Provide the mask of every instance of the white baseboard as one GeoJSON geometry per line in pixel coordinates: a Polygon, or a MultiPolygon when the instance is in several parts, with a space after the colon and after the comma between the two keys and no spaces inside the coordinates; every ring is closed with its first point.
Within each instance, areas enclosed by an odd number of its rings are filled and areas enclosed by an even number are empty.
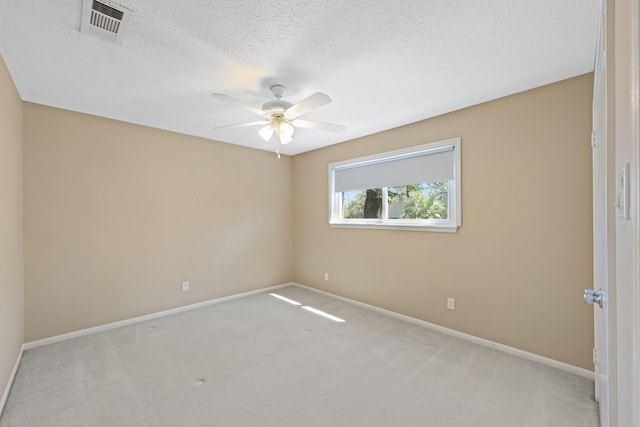
{"type": "Polygon", "coordinates": [[[532,353],[485,339],[468,334],[398,313],[375,306],[340,296],[324,291],[296,283],[294,285],[308,290],[322,294],[377,312],[414,324],[421,326],[467,341],[493,348],[518,357],[539,363],[548,366],[595,381],[594,372],[562,362],[532,353]]]}
{"type": "Polygon", "coordinates": [[[291,282],[283,284],[192,304],[146,315],[81,330],[29,342],[23,345],[13,373],[0,405],[0,409],[2,409],[20,359],[23,351],[46,345],[121,327],[183,312],[252,295],[268,292],[288,286],[296,286],[331,297],[414,324],[421,326],[467,341],[493,348],[518,357],[529,360],[589,379],[594,380],[594,372],[562,362],[522,350],[458,331],[385,309],[296,283],[291,282]]]}
{"type": "Polygon", "coordinates": [[[0,401],[0,419],[1,417],[6,403],[17,372],[21,361],[24,350],[24,345],[22,345],[18,354],[16,361],[8,379],[0,401]]]}
{"type": "Polygon", "coordinates": [[[294,285],[292,282],[251,291],[241,293],[201,302],[179,307],[124,320],[63,334],[28,342],[23,345],[23,349],[27,350],[84,336],[121,327],[155,319],[196,309],[240,298],[279,289],[283,287],[294,285]]]}

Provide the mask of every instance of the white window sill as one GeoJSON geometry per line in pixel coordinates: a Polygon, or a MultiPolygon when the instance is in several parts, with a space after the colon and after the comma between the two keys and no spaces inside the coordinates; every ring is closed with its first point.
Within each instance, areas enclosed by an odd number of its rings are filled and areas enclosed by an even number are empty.
{"type": "Polygon", "coordinates": [[[455,225],[418,225],[400,224],[362,223],[350,223],[334,222],[329,224],[333,228],[344,228],[367,229],[389,230],[410,231],[434,232],[447,233],[457,233],[459,227],[455,225]]]}

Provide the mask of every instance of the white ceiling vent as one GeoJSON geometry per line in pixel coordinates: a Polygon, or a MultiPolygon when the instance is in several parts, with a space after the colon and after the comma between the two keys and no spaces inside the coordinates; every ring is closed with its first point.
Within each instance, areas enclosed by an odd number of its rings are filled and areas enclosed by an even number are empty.
{"type": "Polygon", "coordinates": [[[123,6],[111,1],[82,0],[82,16],[80,30],[83,33],[120,45],[130,17],[132,11],[123,6]]]}

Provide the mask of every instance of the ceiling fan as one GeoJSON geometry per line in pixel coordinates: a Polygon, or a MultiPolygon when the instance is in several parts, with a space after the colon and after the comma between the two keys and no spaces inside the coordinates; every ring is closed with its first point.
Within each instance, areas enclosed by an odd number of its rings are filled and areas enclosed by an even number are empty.
{"type": "Polygon", "coordinates": [[[286,101],[282,99],[287,87],[277,84],[269,87],[276,99],[264,103],[261,110],[252,106],[225,95],[217,93],[210,94],[216,99],[240,106],[262,117],[263,120],[219,127],[214,128],[216,129],[254,126],[265,125],[257,132],[267,142],[276,134],[280,143],[285,144],[292,142],[295,127],[334,132],[340,132],[345,130],[347,126],[299,119],[299,117],[331,102],[331,98],[325,94],[317,92],[295,104],[286,101]]]}

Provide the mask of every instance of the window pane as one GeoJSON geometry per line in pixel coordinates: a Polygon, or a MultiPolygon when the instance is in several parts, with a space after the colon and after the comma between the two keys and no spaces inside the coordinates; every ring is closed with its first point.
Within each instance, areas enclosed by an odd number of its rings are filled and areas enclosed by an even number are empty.
{"type": "Polygon", "coordinates": [[[448,181],[439,181],[437,182],[423,183],[392,187],[388,188],[388,213],[389,219],[449,219],[448,204],[448,181]]]}
{"type": "Polygon", "coordinates": [[[343,214],[343,218],[347,219],[366,218],[381,218],[382,210],[382,188],[373,189],[350,191],[342,192],[343,214]]]}

